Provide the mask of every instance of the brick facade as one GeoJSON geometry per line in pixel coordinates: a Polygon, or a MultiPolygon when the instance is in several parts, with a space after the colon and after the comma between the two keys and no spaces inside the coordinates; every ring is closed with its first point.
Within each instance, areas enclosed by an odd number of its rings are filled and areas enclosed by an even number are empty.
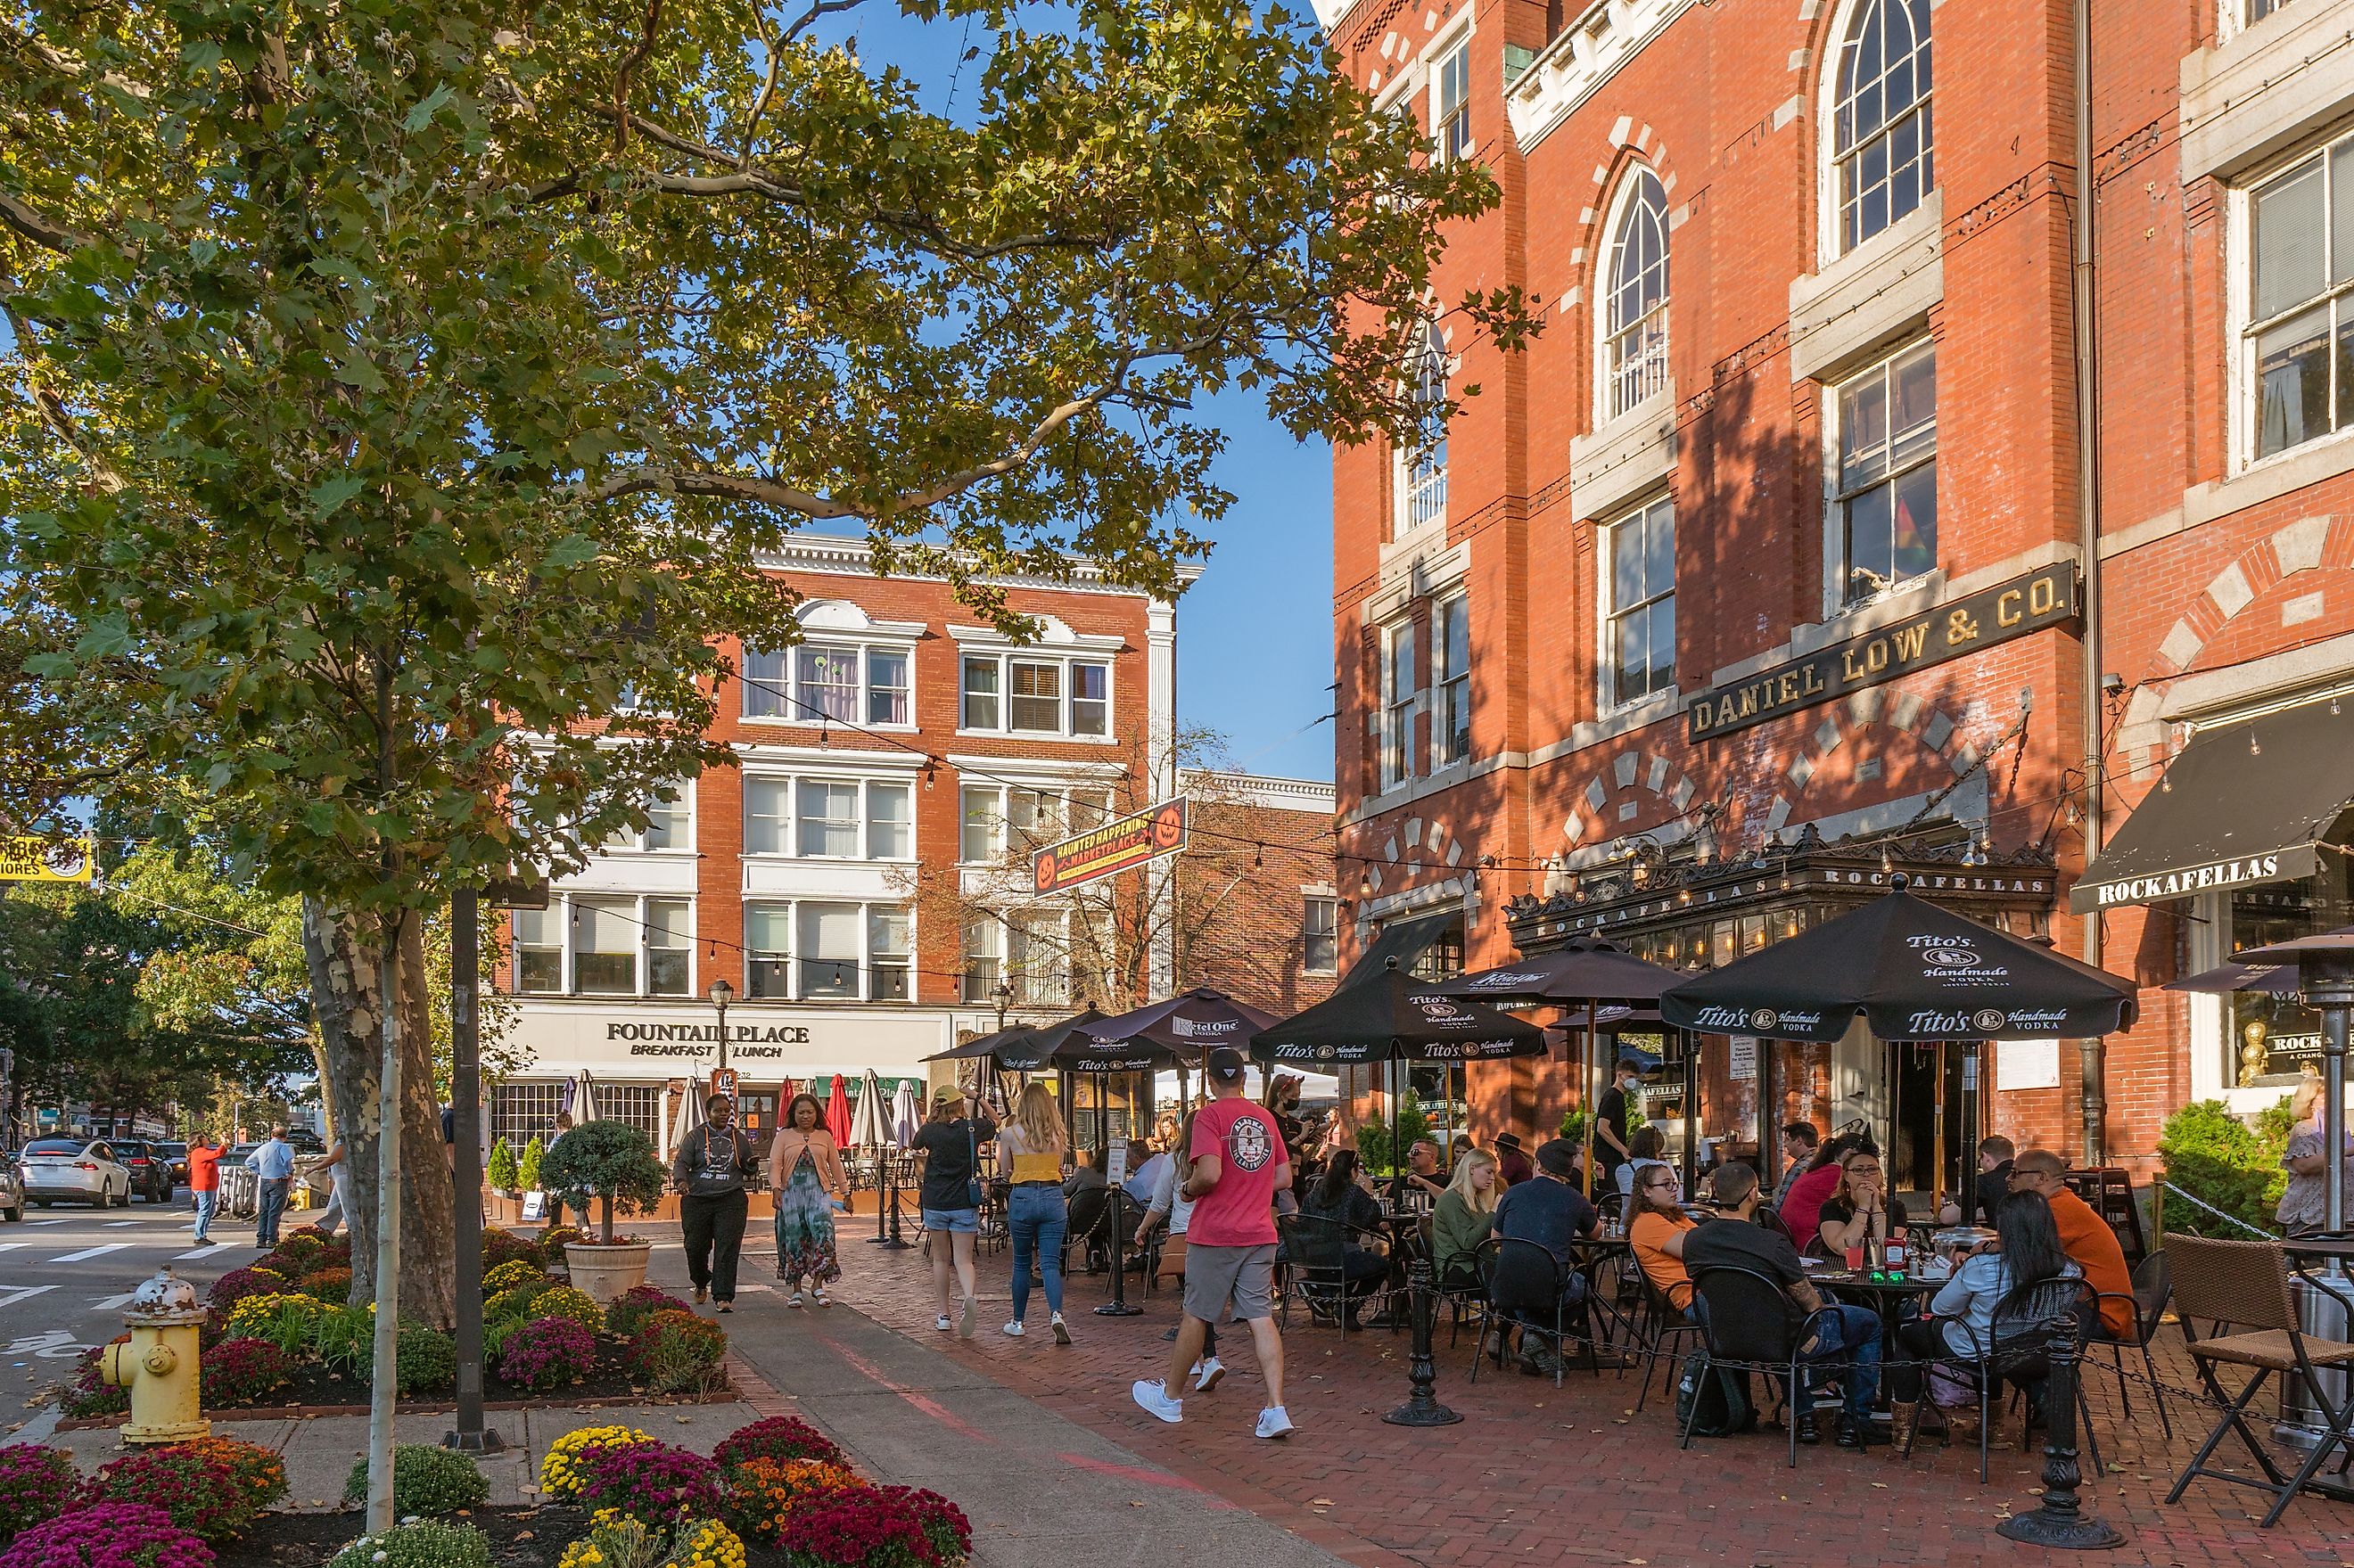
{"type": "MultiPolygon", "coordinates": [[[[1642,847],[1688,874],[1770,859],[1801,832],[1887,842],[1895,856],[2058,873],[1991,917],[2085,952],[2063,891],[2082,864],[2085,703],[2102,704],[2105,837],[2126,818],[2196,725],[2280,693],[2320,693],[2350,664],[2338,640],[2354,630],[2354,447],[2342,433],[2254,457],[2245,192],[2354,111],[2354,73],[2324,44],[2339,7],[2297,0],[2246,25],[2211,5],[2093,4],[2100,552],[2081,559],[2072,247],[2077,184],[2070,11],[1885,5],[1934,31],[1935,185],[1909,216],[1849,245],[1831,168],[1841,58],[1865,0],[1742,5],[1622,0],[1578,13],[1522,0],[1427,6],[1331,0],[1323,17],[1344,68],[1380,101],[1436,120],[1457,44],[1469,49],[1468,146],[1500,182],[1501,206],[1453,235],[1436,296],[1522,284],[1544,308],[1545,332],[1520,355],[1452,334],[1450,387],[1479,387],[1448,428],[1444,524],[1402,532],[1395,454],[1343,447],[1334,459],[1340,862],[1352,951],[1397,916],[1460,903],[1471,967],[1509,958],[1508,904],[1593,885],[1642,847]],[[2088,694],[2079,619],[1946,659],[1710,739],[1687,738],[1690,703],[1850,637],[1943,618],[1969,594],[2041,570],[2099,571],[2104,622],[2095,669],[2123,679],[2114,697],[2088,694]],[[1935,569],[1850,607],[1833,514],[1840,386],[1921,344],[1935,345],[1935,569]],[[1645,703],[1611,702],[1600,655],[1613,603],[1604,530],[1662,501],[1675,519],[1673,686],[1645,703]],[[1670,269],[1664,389],[1614,414],[1603,367],[1617,216],[1647,173],[1663,191],[1670,269]],[[1459,589],[1469,598],[1469,747],[1451,764],[1434,732],[1433,609],[1459,589]],[[1382,771],[1384,659],[1396,627],[1413,627],[1406,779],[1382,771]]],[[[2161,985],[2217,952],[2183,902],[2104,916],[2102,961],[2143,983],[2141,1023],[2105,1045],[2105,1154],[2147,1173],[2162,1117],[2194,1095],[2224,1092],[2250,1110],[2280,1088],[2232,1089],[2220,1022],[2161,985]]],[[[2083,1141],[2079,1052],[2062,1042],[2054,1088],[2016,1086],[2045,1060],[2014,1053],[1985,1109],[1986,1128],[2076,1155],[2083,1141]]],[[[1473,1097],[1488,1124],[1548,1122],[1571,1096],[1558,1065],[1489,1074],[1473,1097]]],[[[1853,1107],[1828,1081],[1780,1108],[1837,1121],[1853,1107]]],[[[1616,932],[1656,937],[1665,923],[1628,919],[1616,932]]]]}

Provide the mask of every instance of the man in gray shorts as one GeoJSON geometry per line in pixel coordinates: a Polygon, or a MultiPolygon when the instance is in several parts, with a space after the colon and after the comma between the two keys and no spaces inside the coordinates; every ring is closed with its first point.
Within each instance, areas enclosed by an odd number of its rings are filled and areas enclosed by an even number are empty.
{"type": "Polygon", "coordinates": [[[1193,1164],[1183,1194],[1194,1202],[1187,1232],[1182,1319],[1165,1379],[1139,1381],[1131,1388],[1137,1404],[1172,1425],[1182,1420],[1182,1400],[1171,1394],[1201,1356],[1206,1329],[1228,1309],[1235,1320],[1247,1324],[1267,1387],[1267,1404],[1257,1419],[1257,1436],[1280,1439],[1295,1429],[1284,1408],[1282,1348],[1273,1314],[1272,1270],[1278,1246],[1273,1214],[1276,1192],[1290,1188],[1290,1169],[1278,1126],[1267,1112],[1243,1097],[1246,1059],[1234,1048],[1222,1047],[1210,1053],[1204,1074],[1214,1099],[1195,1114],[1190,1154],[1193,1164]]]}

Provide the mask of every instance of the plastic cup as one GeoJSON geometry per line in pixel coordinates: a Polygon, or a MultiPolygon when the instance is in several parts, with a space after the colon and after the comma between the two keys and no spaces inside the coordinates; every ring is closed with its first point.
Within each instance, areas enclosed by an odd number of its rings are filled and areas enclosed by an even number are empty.
{"type": "Polygon", "coordinates": [[[1864,1261],[1864,1248],[1861,1244],[1846,1246],[1844,1261],[1846,1268],[1850,1271],[1857,1271],[1862,1268],[1864,1261]]]}

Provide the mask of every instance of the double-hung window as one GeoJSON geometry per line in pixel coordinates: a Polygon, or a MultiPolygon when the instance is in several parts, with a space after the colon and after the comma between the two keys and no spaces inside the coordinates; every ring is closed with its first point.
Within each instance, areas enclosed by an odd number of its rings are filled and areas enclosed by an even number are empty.
{"type": "Polygon", "coordinates": [[[1843,253],[1906,217],[1935,188],[1932,110],[1931,0],[1858,0],[1837,57],[1832,135],[1836,191],[1839,250],[1843,253]]]}
{"type": "Polygon", "coordinates": [[[911,933],[909,915],[904,908],[872,906],[867,910],[870,998],[876,1001],[906,1001],[910,999],[911,959],[911,933]]]}
{"type": "Polygon", "coordinates": [[[903,651],[869,648],[866,652],[867,690],[867,724],[880,726],[907,726],[912,722],[910,669],[908,654],[903,651]]]}
{"type": "Polygon", "coordinates": [[[1672,503],[1663,497],[1607,528],[1605,538],[1609,600],[1606,630],[1606,698],[1612,707],[1632,704],[1672,688],[1675,681],[1674,524],[1672,503]]]}
{"type": "Polygon", "coordinates": [[[1381,685],[1380,788],[1384,790],[1396,787],[1410,777],[1414,721],[1420,695],[1415,630],[1412,623],[1400,623],[1384,630],[1381,685]]]}
{"type": "Polygon", "coordinates": [[[857,904],[804,901],[798,905],[800,997],[810,1000],[857,1000],[862,994],[861,932],[864,910],[857,904]]]}
{"type": "Polygon", "coordinates": [[[635,928],[633,900],[575,897],[569,899],[573,950],[572,992],[579,995],[633,995],[638,990],[636,969],[638,934],[635,928]]]}
{"type": "Polygon", "coordinates": [[[1337,971],[1338,929],[1338,905],[1335,897],[1311,895],[1304,897],[1302,970],[1310,974],[1331,974],[1337,971]]]}
{"type": "Polygon", "coordinates": [[[865,785],[866,803],[867,858],[875,860],[905,860],[912,857],[912,790],[909,785],[870,782],[865,785]]]}
{"type": "Polygon", "coordinates": [[[693,844],[689,785],[680,781],[663,786],[645,805],[649,820],[647,827],[636,836],[636,847],[647,851],[690,849],[693,844]]]}
{"type": "Polygon", "coordinates": [[[1009,661],[1008,728],[1015,732],[1057,734],[1063,730],[1062,693],[1063,666],[1060,662],[1036,662],[1015,659],[1009,661]]]}
{"type": "Polygon", "coordinates": [[[807,779],[798,781],[799,853],[803,857],[855,858],[859,852],[859,787],[856,783],[807,779]]]}
{"type": "Polygon", "coordinates": [[[564,989],[564,946],[562,922],[564,916],[560,899],[546,909],[519,908],[513,911],[513,930],[517,991],[531,993],[560,993],[564,989]]]}
{"type": "Polygon", "coordinates": [[[1016,1006],[1061,1006],[1066,1002],[1069,987],[1069,945],[1066,917],[1061,914],[1029,913],[1010,918],[1006,925],[1006,975],[1016,1006]]]}
{"type": "Polygon", "coordinates": [[[1470,47],[1468,39],[1457,45],[1439,59],[1434,72],[1433,118],[1434,143],[1439,161],[1451,162],[1469,154],[1472,147],[1469,105],[1470,47]]]}
{"type": "Polygon", "coordinates": [[[1400,455],[1398,534],[1408,534],[1425,526],[1445,524],[1447,489],[1447,397],[1448,358],[1444,336],[1436,322],[1426,323],[1421,343],[1407,365],[1404,389],[1410,425],[1400,455]]]}
{"type": "Polygon", "coordinates": [[[962,980],[962,998],[966,1002],[985,1003],[996,1001],[995,993],[1002,980],[1002,929],[997,918],[984,916],[967,921],[964,930],[964,958],[962,980]]]}
{"type": "Polygon", "coordinates": [[[961,816],[960,854],[962,862],[972,864],[994,863],[1005,853],[1005,824],[1002,789],[997,787],[968,785],[961,788],[960,800],[961,816]]]}
{"type": "Polygon", "coordinates": [[[2310,152],[2255,187],[2248,197],[2250,300],[2246,333],[2255,389],[2253,454],[2264,457],[2354,424],[2354,135],[2310,152]]]}
{"type": "Polygon", "coordinates": [[[693,990],[693,912],[690,899],[650,896],[560,895],[544,910],[514,910],[514,988],[525,993],[608,996],[685,996],[693,990]]]}
{"type": "Polygon", "coordinates": [[[1019,652],[1004,654],[966,653],[961,660],[960,728],[966,730],[1038,736],[1107,738],[1111,735],[1110,666],[1107,661],[1019,652]]]}
{"type": "Polygon", "coordinates": [[[791,934],[791,911],[787,906],[752,905],[745,907],[744,921],[748,988],[753,999],[783,1000],[790,996],[791,934]]]}
{"type": "Polygon", "coordinates": [[[1842,556],[1843,602],[1857,605],[1936,567],[1936,350],[1933,342],[1909,348],[1838,387],[1838,442],[1834,504],[1842,556]]]}
{"type": "Polygon", "coordinates": [[[1431,641],[1433,696],[1431,742],[1433,770],[1466,760],[1470,751],[1470,706],[1469,618],[1468,594],[1458,592],[1436,603],[1432,611],[1431,641]]]}

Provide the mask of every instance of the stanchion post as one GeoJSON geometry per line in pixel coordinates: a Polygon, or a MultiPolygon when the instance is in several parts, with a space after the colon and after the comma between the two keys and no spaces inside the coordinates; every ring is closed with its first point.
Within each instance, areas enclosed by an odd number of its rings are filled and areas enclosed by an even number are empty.
{"type": "Polygon", "coordinates": [[[1093,1309],[1097,1315],[1123,1317],[1140,1315],[1143,1308],[1127,1303],[1124,1293],[1126,1223],[1123,1211],[1124,1191],[1119,1183],[1112,1183],[1108,1189],[1108,1200],[1111,1235],[1112,1298],[1093,1309]]]}
{"type": "Polygon", "coordinates": [[[1433,1345],[1436,1307],[1432,1263],[1425,1257],[1411,1261],[1408,1271],[1412,1325],[1409,1370],[1410,1395],[1407,1402],[1383,1415],[1384,1423],[1406,1426],[1427,1427],[1456,1424],[1463,1419],[1460,1414],[1439,1403],[1435,1396],[1436,1371],[1433,1345]]]}
{"type": "Polygon", "coordinates": [[[911,1245],[902,1236],[901,1190],[897,1184],[898,1160],[890,1161],[888,1181],[889,1235],[885,1246],[891,1249],[907,1249],[911,1245]]]}
{"type": "Polygon", "coordinates": [[[2082,1478],[2077,1448],[2079,1325],[2073,1314],[2054,1319],[2049,1325],[2049,1375],[2046,1385],[2046,1462],[2042,1472],[2043,1492],[2039,1507],[1999,1522],[1998,1533],[2023,1543],[2062,1550],[2113,1549],[2124,1544],[2124,1537],[2108,1524],[2082,1511],[2078,1493],[2082,1478]]]}
{"type": "Polygon", "coordinates": [[[875,1191],[876,1195],[876,1232],[874,1237],[867,1238],[869,1245],[888,1245],[886,1208],[886,1191],[891,1172],[891,1162],[888,1155],[877,1153],[875,1191]]]}

